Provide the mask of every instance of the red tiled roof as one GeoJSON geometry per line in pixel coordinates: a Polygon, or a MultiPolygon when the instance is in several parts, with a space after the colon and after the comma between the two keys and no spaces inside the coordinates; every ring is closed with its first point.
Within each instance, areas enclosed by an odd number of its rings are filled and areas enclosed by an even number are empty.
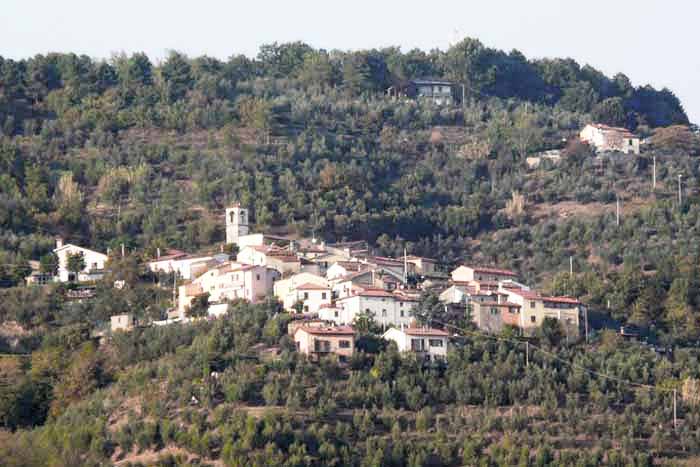
{"type": "Polygon", "coordinates": [[[542,300],[545,302],[564,303],[567,304],[580,304],[581,302],[575,298],[563,296],[558,296],[560,297],[542,297],[542,300]]]}
{"type": "Polygon", "coordinates": [[[495,268],[485,267],[471,267],[476,272],[487,274],[502,275],[506,276],[517,277],[517,274],[513,271],[495,268]]]}
{"type": "Polygon", "coordinates": [[[372,256],[367,258],[368,263],[369,262],[373,262],[379,264],[383,264],[400,265],[404,264],[402,260],[393,258],[376,256],[372,256]]]}
{"type": "Polygon", "coordinates": [[[603,124],[597,123],[596,123],[590,125],[598,129],[605,131],[610,131],[622,133],[624,136],[636,138],[636,136],[629,130],[625,128],[621,127],[615,127],[603,124]]]}
{"type": "Polygon", "coordinates": [[[188,254],[184,252],[179,250],[173,249],[168,249],[167,251],[166,249],[166,254],[152,260],[153,262],[166,261],[173,259],[176,259],[187,255],[188,254]]]}
{"type": "Polygon", "coordinates": [[[300,262],[300,259],[293,255],[272,253],[268,255],[270,259],[274,259],[285,263],[293,263],[300,262]]]}
{"type": "Polygon", "coordinates": [[[520,308],[521,306],[515,303],[509,302],[504,302],[500,303],[496,302],[480,302],[480,305],[496,307],[515,307],[520,308]]]}
{"type": "Polygon", "coordinates": [[[194,296],[199,295],[203,293],[203,289],[199,283],[190,283],[192,284],[187,284],[185,287],[185,295],[188,296],[194,296]]]}
{"type": "Polygon", "coordinates": [[[296,287],[297,290],[327,290],[330,288],[327,286],[318,285],[311,283],[305,283],[296,287]]]}
{"type": "Polygon", "coordinates": [[[431,258],[423,257],[413,255],[409,255],[406,257],[408,261],[415,260],[421,260],[427,262],[437,263],[437,260],[431,258]]]}
{"type": "Polygon", "coordinates": [[[420,336],[433,336],[448,337],[449,333],[443,330],[432,328],[415,328],[410,327],[402,329],[407,335],[420,336]]]}
{"type": "Polygon", "coordinates": [[[530,300],[533,299],[540,299],[542,298],[540,294],[534,291],[531,291],[518,288],[512,288],[508,287],[505,289],[526,299],[530,300]]]}
{"type": "Polygon", "coordinates": [[[299,326],[295,332],[295,333],[301,330],[313,335],[354,335],[355,333],[354,329],[350,326],[328,327],[321,327],[299,326]]]}
{"type": "Polygon", "coordinates": [[[396,298],[395,295],[382,289],[371,289],[367,288],[356,294],[356,296],[371,297],[379,297],[396,298]]]}

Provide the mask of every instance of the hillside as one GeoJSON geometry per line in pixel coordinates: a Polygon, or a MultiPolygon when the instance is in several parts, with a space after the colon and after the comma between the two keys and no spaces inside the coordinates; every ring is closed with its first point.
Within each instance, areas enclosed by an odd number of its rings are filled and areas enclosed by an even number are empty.
{"type": "MultiPolygon", "coordinates": [[[[265,45],[255,59],[236,55],[225,61],[176,53],[157,66],[141,53],[102,61],[71,54],[52,54],[16,61],[0,57],[0,353],[0,457],[2,465],[403,465],[644,466],[700,463],[697,391],[700,330],[699,172],[700,136],[690,128],[682,105],[670,90],[633,86],[625,75],[608,76],[570,59],[528,59],[516,50],[506,53],[468,38],[446,51],[401,51],[396,48],[350,52],[316,50],[302,43],[265,45]],[[469,323],[458,322],[445,366],[429,367],[385,344],[370,325],[359,334],[356,356],[346,366],[331,357],[316,365],[299,354],[286,330],[291,317],[274,301],[253,305],[240,302],[221,320],[145,328],[100,339],[95,334],[114,315],[129,312],[144,322],[163,319],[173,304],[173,279],[144,270],[143,262],[173,247],[188,252],[217,252],[224,248],[224,209],[236,201],[250,210],[252,231],[332,242],[365,240],[373,254],[395,258],[407,253],[437,259],[444,272],[463,262],[513,269],[524,282],[548,293],[576,297],[586,305],[593,333],[590,343],[572,342],[557,329],[544,328],[527,340],[533,351],[526,361],[520,337],[505,333],[493,339],[473,334],[469,323]],[[70,299],[71,284],[25,287],[31,260],[50,268],[56,237],[110,254],[108,275],[93,285],[91,301],[70,299]],[[597,154],[577,136],[590,121],[625,127],[642,138],[641,154],[597,154]],[[453,82],[450,106],[386,93],[414,78],[453,82]],[[613,330],[624,324],[643,328],[653,346],[623,341],[613,330]],[[560,157],[532,166],[528,159],[552,150],[560,157]],[[679,397],[678,425],[673,427],[673,390],[679,397]]],[[[424,325],[435,309],[436,297],[427,291],[417,306],[424,325]]]]}

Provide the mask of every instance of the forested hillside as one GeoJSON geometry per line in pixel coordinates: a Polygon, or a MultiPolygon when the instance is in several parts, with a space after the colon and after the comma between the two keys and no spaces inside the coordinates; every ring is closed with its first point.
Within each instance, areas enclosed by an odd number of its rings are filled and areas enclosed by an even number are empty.
{"type": "Polygon", "coordinates": [[[681,426],[671,429],[671,392],[699,375],[697,343],[700,338],[700,202],[700,137],[690,129],[682,105],[670,90],[634,85],[622,74],[610,77],[570,59],[528,59],[516,50],[506,53],[468,38],[444,51],[402,51],[397,48],[352,52],[316,50],[302,43],[265,45],[255,59],[236,55],[225,61],[173,52],[160,64],[141,54],[97,60],[71,54],[53,54],[16,61],[0,57],[0,351],[22,356],[0,355],[0,429],[0,465],[105,465],[113,462],[170,465],[485,465],[645,466],[698,455],[700,412],[686,400],[680,409],[681,426]],[[159,250],[218,251],[224,239],[223,208],[237,201],[251,210],[252,230],[332,241],[366,240],[377,255],[398,256],[405,252],[437,258],[447,269],[462,261],[512,268],[527,282],[552,293],[576,296],[588,306],[593,327],[634,323],[649,330],[650,339],[676,351],[669,357],[600,331],[590,346],[574,345],[555,332],[543,332],[532,341],[550,353],[534,353],[527,365],[521,347],[467,336],[451,353],[445,368],[426,369],[365,333],[362,352],[347,368],[330,361],[314,366],[295,353],[286,331],[287,318],[275,303],[244,305],[215,323],[137,330],[97,347],[90,333],[113,314],[131,311],[139,318],[162,319],[172,294],[139,266],[159,250]],[[110,257],[110,272],[91,302],[67,302],[62,286],[24,287],[29,260],[48,260],[57,236],[100,251],[126,249],[125,258],[110,257]],[[629,128],[645,141],[641,155],[596,155],[576,138],[583,126],[592,121],[629,128]],[[420,76],[453,80],[456,105],[443,106],[385,95],[389,87],[420,76]],[[561,160],[529,167],[527,157],[553,148],[561,151],[561,160]],[[581,371],[581,366],[659,389],[630,386],[581,371]],[[278,347],[280,358],[267,360],[260,348],[278,347]],[[116,278],[130,285],[121,291],[112,287],[116,278]]]}

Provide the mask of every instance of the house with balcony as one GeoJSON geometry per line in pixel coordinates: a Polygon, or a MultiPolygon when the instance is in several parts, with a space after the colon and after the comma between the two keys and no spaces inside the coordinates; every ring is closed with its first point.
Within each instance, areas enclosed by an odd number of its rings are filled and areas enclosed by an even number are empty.
{"type": "Polygon", "coordinates": [[[299,326],[294,332],[294,339],[297,351],[308,356],[313,360],[317,361],[324,356],[332,355],[336,355],[341,362],[347,362],[354,352],[355,346],[355,332],[352,327],[348,326],[332,327],[308,326],[299,326]]]}
{"type": "Polygon", "coordinates": [[[57,277],[60,282],[83,282],[99,280],[104,276],[105,270],[105,266],[108,260],[108,255],[93,250],[68,243],[64,243],[61,238],[56,238],[56,247],[53,251],[56,255],[58,259],[58,272],[57,277]],[[68,258],[73,255],[83,255],[84,266],[82,270],[76,272],[68,270],[68,258]]]}
{"type": "Polygon", "coordinates": [[[332,297],[328,280],[321,276],[307,272],[302,272],[275,282],[273,288],[274,294],[282,303],[285,310],[290,311],[295,311],[294,306],[300,300],[305,301],[310,300],[311,302],[307,304],[309,308],[309,312],[314,312],[318,311],[318,306],[323,303],[329,303],[332,297]]]}
{"type": "MultiPolygon", "coordinates": [[[[257,303],[273,292],[273,285],[280,275],[278,271],[264,266],[249,265],[233,262],[226,262],[204,272],[190,283],[178,287],[178,311],[179,317],[183,318],[187,309],[192,303],[194,298],[205,293],[209,294],[208,301],[210,305],[219,304],[238,299],[248,300],[252,303],[257,303]]],[[[222,310],[217,308],[216,312],[220,314],[222,310]]]]}
{"type": "Polygon", "coordinates": [[[478,282],[487,282],[496,283],[507,280],[514,280],[518,277],[515,272],[508,270],[489,267],[473,266],[462,265],[451,272],[451,278],[454,283],[462,283],[466,284],[478,282]]]}
{"type": "Polygon", "coordinates": [[[545,296],[536,291],[510,285],[502,284],[501,291],[507,295],[507,302],[513,303],[519,306],[521,311],[519,315],[519,326],[525,333],[531,333],[537,328],[541,326],[545,318],[552,318],[559,321],[567,337],[577,338],[580,334],[581,316],[584,310],[583,304],[577,299],[565,296],[545,296]]]}
{"type": "Polygon", "coordinates": [[[377,324],[385,328],[391,326],[408,326],[412,320],[412,310],[418,300],[414,297],[401,293],[387,291],[382,289],[368,288],[354,290],[347,296],[336,300],[335,305],[334,315],[330,320],[337,324],[352,324],[357,316],[362,313],[370,314],[377,324]],[[339,311],[336,317],[335,311],[339,311]]]}
{"type": "Polygon", "coordinates": [[[402,327],[392,327],[385,332],[382,336],[385,340],[396,343],[399,352],[409,352],[414,354],[421,360],[428,362],[440,362],[446,359],[449,334],[445,330],[423,327],[402,327]]]}
{"type": "Polygon", "coordinates": [[[453,105],[455,101],[453,94],[455,83],[445,80],[437,78],[417,78],[396,84],[388,88],[386,92],[389,97],[405,97],[419,101],[425,101],[430,102],[436,105],[453,105]]]}

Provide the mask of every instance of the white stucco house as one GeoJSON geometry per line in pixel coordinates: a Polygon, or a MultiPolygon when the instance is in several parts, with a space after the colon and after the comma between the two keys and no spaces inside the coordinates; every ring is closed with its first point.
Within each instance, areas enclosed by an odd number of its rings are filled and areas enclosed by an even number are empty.
{"type": "Polygon", "coordinates": [[[318,305],[309,303],[309,309],[314,308],[316,312],[321,303],[330,303],[331,297],[331,292],[328,281],[325,278],[318,275],[306,272],[302,272],[275,282],[273,288],[274,295],[281,301],[286,311],[294,311],[294,307],[301,295],[302,300],[304,296],[298,288],[302,286],[306,287],[309,297],[319,295],[318,305]],[[325,299],[322,296],[322,290],[328,292],[325,299]],[[317,287],[317,290],[311,292],[310,288],[317,287]]]}
{"type": "Polygon", "coordinates": [[[376,323],[380,326],[386,327],[393,326],[408,326],[412,320],[412,315],[411,311],[417,302],[414,298],[380,289],[363,289],[343,298],[337,299],[335,305],[339,308],[340,312],[337,317],[328,320],[340,325],[352,324],[358,314],[364,312],[372,314],[376,323]]]}
{"type": "Polygon", "coordinates": [[[180,286],[178,290],[178,312],[181,318],[184,317],[185,312],[192,303],[194,298],[205,293],[209,293],[209,304],[221,303],[229,300],[244,299],[254,303],[258,302],[272,292],[274,282],[280,277],[278,272],[264,266],[246,265],[234,262],[225,262],[203,273],[188,284],[180,286]]]}
{"type": "Polygon", "coordinates": [[[185,280],[190,280],[197,275],[208,268],[209,262],[213,261],[217,257],[221,257],[222,261],[229,258],[226,254],[208,255],[192,255],[179,250],[169,249],[164,256],[158,256],[154,259],[148,262],[148,267],[152,272],[175,273],[185,280]]]}
{"type": "Polygon", "coordinates": [[[444,361],[447,354],[447,347],[449,334],[443,330],[431,328],[415,327],[392,327],[383,334],[383,339],[396,343],[397,347],[400,352],[409,352],[414,353],[421,359],[434,362],[439,361],[444,361]]]}
{"type": "Polygon", "coordinates": [[[108,255],[69,243],[64,244],[61,238],[56,240],[56,248],[52,251],[57,255],[59,264],[58,271],[58,277],[60,282],[85,281],[98,280],[102,278],[104,274],[104,270],[108,259],[108,255]],[[85,265],[83,269],[76,274],[68,270],[68,260],[69,256],[82,253],[85,265]]]}
{"type": "Polygon", "coordinates": [[[581,140],[592,146],[599,152],[618,151],[627,154],[631,153],[636,154],[640,154],[640,138],[625,128],[615,127],[597,123],[593,123],[585,126],[579,135],[581,140]]]}
{"type": "Polygon", "coordinates": [[[458,283],[489,282],[496,282],[506,280],[513,280],[517,278],[517,274],[513,271],[489,267],[471,266],[462,265],[451,272],[451,278],[453,282],[458,283]]]}

